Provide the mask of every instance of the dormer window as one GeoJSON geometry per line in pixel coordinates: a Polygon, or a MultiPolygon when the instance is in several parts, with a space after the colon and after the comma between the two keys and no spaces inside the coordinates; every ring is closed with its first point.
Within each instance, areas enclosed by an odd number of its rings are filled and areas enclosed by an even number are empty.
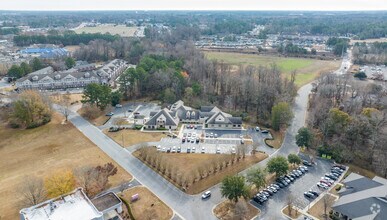
{"type": "Polygon", "coordinates": [[[190,118],[190,112],[188,110],[186,113],[186,118],[190,118]]]}

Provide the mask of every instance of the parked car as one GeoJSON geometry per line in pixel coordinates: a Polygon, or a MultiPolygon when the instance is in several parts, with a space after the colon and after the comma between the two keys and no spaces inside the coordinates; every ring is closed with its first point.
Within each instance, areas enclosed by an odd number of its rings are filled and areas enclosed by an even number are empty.
{"type": "Polygon", "coordinates": [[[211,197],[211,192],[209,191],[207,191],[203,193],[201,197],[202,197],[203,201],[205,199],[207,199],[211,197]]]}
{"type": "Polygon", "coordinates": [[[176,153],[176,146],[173,146],[171,152],[172,153],[176,153]]]}
{"type": "Polygon", "coordinates": [[[264,189],[263,191],[268,193],[268,194],[272,195],[275,193],[269,188],[264,189]]]}
{"type": "Polygon", "coordinates": [[[209,136],[209,134],[207,133],[205,133],[205,137],[208,138],[209,136]]]}
{"type": "Polygon", "coordinates": [[[303,160],[303,164],[307,166],[312,166],[312,163],[308,162],[310,161],[303,160]]]}
{"type": "Polygon", "coordinates": [[[157,151],[161,151],[161,146],[159,145],[156,147],[157,151]]]}
{"type": "Polygon", "coordinates": [[[128,112],[133,112],[133,109],[128,109],[128,112]]]}
{"type": "Polygon", "coordinates": [[[288,175],[294,179],[298,178],[297,177],[295,174],[291,173],[288,175]]]}
{"type": "Polygon", "coordinates": [[[276,191],[278,190],[274,187],[270,186],[267,187],[274,193],[278,192],[276,191]]]}
{"type": "Polygon", "coordinates": [[[325,180],[320,180],[320,182],[326,184],[327,186],[331,186],[333,184],[325,180]]]}
{"type": "Polygon", "coordinates": [[[202,146],[201,153],[205,153],[205,148],[203,147],[202,146]]]}
{"type": "Polygon", "coordinates": [[[191,149],[192,153],[195,153],[196,149],[195,147],[192,147],[192,151],[191,149]]]}
{"type": "Polygon", "coordinates": [[[317,186],[324,189],[328,189],[329,188],[328,185],[327,185],[323,183],[319,182],[318,181],[317,186]]]}
{"type": "Polygon", "coordinates": [[[105,116],[109,116],[110,117],[114,115],[114,113],[112,112],[107,113],[105,116]]]}
{"type": "Polygon", "coordinates": [[[262,130],[261,133],[267,134],[268,132],[269,134],[269,130],[262,130]]]}
{"type": "Polygon", "coordinates": [[[214,134],[212,133],[210,133],[210,138],[213,138],[214,136],[214,134]]]}
{"type": "Polygon", "coordinates": [[[261,191],[259,192],[267,197],[270,197],[270,194],[268,192],[264,191],[261,191]]]}
{"type": "Polygon", "coordinates": [[[162,148],[162,152],[166,152],[166,148],[164,148],[166,147],[162,148]]]}
{"type": "Polygon", "coordinates": [[[257,196],[256,194],[253,198],[253,201],[258,202],[256,203],[263,204],[267,199],[268,198],[265,199],[264,200],[262,196],[257,196]]]}
{"type": "Polygon", "coordinates": [[[200,140],[197,136],[196,141],[197,145],[200,141],[200,140]]]}
{"type": "Polygon", "coordinates": [[[181,148],[180,145],[177,149],[177,153],[181,153],[181,148]]]}
{"type": "Polygon", "coordinates": [[[244,139],[242,137],[241,142],[241,144],[244,144],[244,139]]]}
{"type": "Polygon", "coordinates": [[[218,136],[215,132],[214,137],[215,138],[219,137],[218,136]]]}
{"type": "Polygon", "coordinates": [[[118,108],[122,108],[122,105],[120,104],[116,104],[115,107],[118,108]]]}
{"type": "Polygon", "coordinates": [[[191,153],[191,150],[189,146],[186,151],[187,153],[191,153]]]}
{"type": "Polygon", "coordinates": [[[313,194],[309,192],[304,192],[304,195],[305,197],[313,199],[314,198],[314,194],[313,194]]]}
{"type": "Polygon", "coordinates": [[[316,197],[320,196],[318,195],[320,194],[315,191],[311,190],[307,191],[312,194],[316,197]]]}
{"type": "Polygon", "coordinates": [[[231,152],[233,154],[237,153],[236,152],[236,151],[235,147],[232,147],[231,152]]]}
{"type": "Polygon", "coordinates": [[[118,127],[110,127],[108,131],[111,132],[116,132],[120,130],[118,127]]]}
{"type": "Polygon", "coordinates": [[[329,178],[324,176],[324,177],[321,178],[321,180],[325,180],[331,183],[335,183],[333,182],[335,181],[329,178]]]}
{"type": "Polygon", "coordinates": [[[195,143],[195,138],[191,138],[191,143],[195,143]]]}
{"type": "Polygon", "coordinates": [[[281,188],[284,188],[285,186],[281,181],[277,181],[276,184],[277,185],[281,188]]]}
{"type": "Polygon", "coordinates": [[[216,153],[216,154],[220,154],[221,152],[220,148],[218,147],[217,146],[216,153]]]}
{"type": "Polygon", "coordinates": [[[260,131],[260,129],[257,125],[257,127],[255,127],[255,131],[258,131],[256,132],[260,131]]]}
{"type": "Polygon", "coordinates": [[[279,185],[275,184],[271,184],[270,186],[274,188],[278,191],[281,187],[279,185]]]}
{"type": "Polygon", "coordinates": [[[296,179],[294,178],[289,175],[285,175],[286,178],[290,179],[291,183],[292,182],[296,179]]]}
{"type": "Polygon", "coordinates": [[[182,139],[182,143],[185,143],[186,139],[184,136],[182,139]]]}
{"type": "Polygon", "coordinates": [[[308,168],[305,166],[301,165],[300,167],[302,168],[307,172],[308,172],[308,168]]]}
{"type": "Polygon", "coordinates": [[[166,152],[169,153],[171,152],[171,149],[172,148],[168,147],[166,152]]]}

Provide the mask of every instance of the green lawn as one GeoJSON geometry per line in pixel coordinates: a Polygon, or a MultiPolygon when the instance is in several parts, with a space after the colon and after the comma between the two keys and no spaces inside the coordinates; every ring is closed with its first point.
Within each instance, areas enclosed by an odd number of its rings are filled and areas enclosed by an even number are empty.
{"type": "Polygon", "coordinates": [[[208,59],[212,60],[216,60],[223,61],[230,64],[235,65],[246,65],[263,66],[267,66],[274,63],[279,66],[280,69],[285,76],[289,77],[291,72],[295,70],[297,72],[296,79],[296,85],[301,86],[313,81],[320,73],[327,72],[338,69],[340,65],[340,61],[326,61],[310,59],[296,58],[287,58],[283,57],[269,56],[250,54],[233,53],[225,52],[205,52],[208,59]]]}

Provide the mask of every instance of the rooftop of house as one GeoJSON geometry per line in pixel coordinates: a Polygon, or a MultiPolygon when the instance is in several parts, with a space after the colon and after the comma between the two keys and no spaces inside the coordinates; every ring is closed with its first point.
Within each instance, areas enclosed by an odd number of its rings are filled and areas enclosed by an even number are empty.
{"type": "Polygon", "coordinates": [[[103,213],[97,210],[97,209],[85,194],[81,188],[79,188],[69,193],[61,196],[54,199],[49,200],[34,206],[20,210],[21,217],[27,220],[79,220],[99,218],[103,216],[103,213]]]}
{"type": "Polygon", "coordinates": [[[379,177],[375,177],[372,179],[353,173],[351,173],[343,182],[345,186],[342,190],[339,191],[340,198],[335,203],[332,207],[335,211],[339,212],[347,216],[351,219],[360,219],[364,218],[369,219],[381,219],[385,216],[387,216],[387,180],[383,178],[379,177]]]}

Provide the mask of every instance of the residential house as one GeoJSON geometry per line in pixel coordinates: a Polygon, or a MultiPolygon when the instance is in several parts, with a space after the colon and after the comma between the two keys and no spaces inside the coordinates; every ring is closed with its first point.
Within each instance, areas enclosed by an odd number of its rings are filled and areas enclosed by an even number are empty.
{"type": "Polygon", "coordinates": [[[344,187],[338,192],[340,197],[334,204],[331,208],[343,219],[364,220],[366,219],[373,220],[379,220],[386,219],[387,213],[387,179],[376,176],[372,179],[365,177],[355,173],[351,173],[350,175],[343,180],[344,187]]]}
{"type": "Polygon", "coordinates": [[[67,194],[46,201],[28,208],[24,208],[20,210],[20,219],[23,220],[83,220],[87,219],[94,220],[99,220],[122,219],[119,215],[122,211],[122,201],[112,192],[102,195],[90,200],[87,195],[83,192],[82,188],[78,188],[67,194]]]}

